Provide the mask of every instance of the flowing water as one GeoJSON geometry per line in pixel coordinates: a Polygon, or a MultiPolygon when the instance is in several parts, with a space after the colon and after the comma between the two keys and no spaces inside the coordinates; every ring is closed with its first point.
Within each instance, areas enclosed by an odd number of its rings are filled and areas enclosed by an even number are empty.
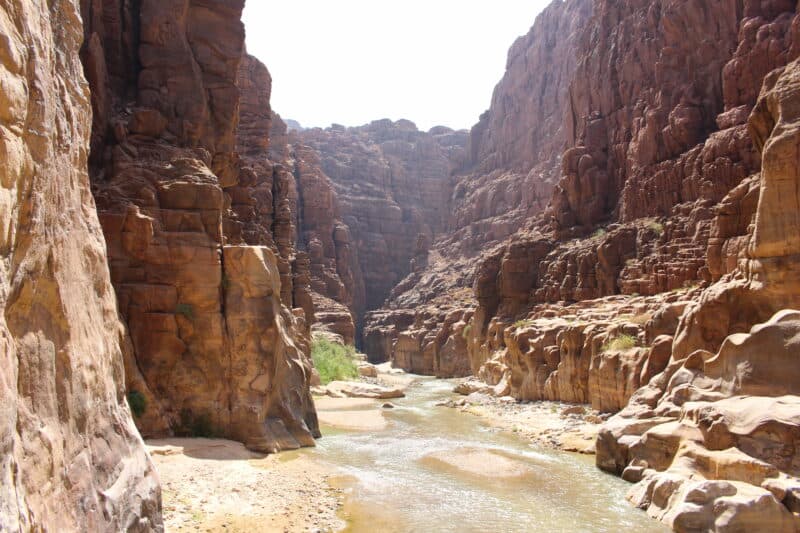
{"type": "Polygon", "coordinates": [[[349,493],[344,512],[349,532],[516,532],[520,531],[579,532],[666,531],[664,527],[627,503],[624,496],[630,485],[595,468],[593,457],[542,449],[510,434],[498,432],[481,423],[481,418],[434,404],[451,396],[452,382],[437,380],[421,380],[408,389],[406,398],[393,401],[397,408],[383,410],[390,424],[378,432],[350,432],[323,427],[323,436],[316,448],[297,452],[312,454],[336,467],[342,474],[337,483],[349,493]]]}

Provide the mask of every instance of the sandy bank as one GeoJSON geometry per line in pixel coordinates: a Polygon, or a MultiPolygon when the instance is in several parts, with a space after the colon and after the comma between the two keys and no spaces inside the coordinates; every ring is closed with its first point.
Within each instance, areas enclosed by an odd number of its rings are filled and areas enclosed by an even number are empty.
{"type": "Polygon", "coordinates": [[[340,491],[331,487],[328,482],[331,472],[305,454],[289,453],[265,456],[248,451],[241,443],[220,439],[176,439],[149,440],[147,444],[162,482],[165,526],[169,532],[223,531],[236,533],[331,531],[339,530],[345,525],[336,515],[341,499],[340,491]]]}

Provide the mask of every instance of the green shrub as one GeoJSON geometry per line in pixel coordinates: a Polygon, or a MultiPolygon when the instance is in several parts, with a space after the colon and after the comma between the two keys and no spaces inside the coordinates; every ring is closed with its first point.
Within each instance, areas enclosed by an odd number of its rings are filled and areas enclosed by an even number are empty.
{"type": "Polygon", "coordinates": [[[177,432],[179,436],[198,438],[202,437],[207,438],[214,438],[216,433],[208,415],[200,414],[195,417],[189,409],[183,409],[180,414],[181,427],[177,432]]]}
{"type": "Polygon", "coordinates": [[[135,390],[130,390],[127,395],[128,403],[132,412],[136,418],[140,417],[145,413],[146,409],[146,399],[140,392],[135,390]]]}
{"type": "Polygon", "coordinates": [[[636,338],[631,335],[626,334],[622,334],[611,339],[603,346],[603,350],[607,351],[611,350],[616,351],[623,351],[637,346],[638,342],[636,338]]]}
{"type": "Polygon", "coordinates": [[[607,230],[604,228],[597,228],[591,236],[597,238],[605,236],[607,234],[607,230]]]}
{"type": "Polygon", "coordinates": [[[194,317],[193,307],[189,304],[180,303],[176,307],[175,313],[182,315],[191,321],[194,317]]]}
{"type": "Polygon", "coordinates": [[[655,232],[659,236],[663,234],[664,230],[665,229],[663,224],[657,221],[654,220],[647,223],[646,227],[655,232]]]}
{"type": "Polygon", "coordinates": [[[464,340],[468,340],[471,330],[471,324],[467,324],[463,330],[462,331],[462,337],[464,340]]]}
{"type": "Polygon", "coordinates": [[[358,368],[354,360],[355,350],[352,346],[343,346],[337,343],[331,342],[325,339],[315,339],[313,343],[311,352],[313,362],[320,375],[322,383],[326,384],[332,381],[354,379],[359,376],[358,368]]]}

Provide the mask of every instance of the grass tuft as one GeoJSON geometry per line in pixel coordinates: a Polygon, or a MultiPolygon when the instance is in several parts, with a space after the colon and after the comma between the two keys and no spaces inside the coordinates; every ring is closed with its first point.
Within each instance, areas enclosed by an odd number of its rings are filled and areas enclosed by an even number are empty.
{"type": "Polygon", "coordinates": [[[180,414],[180,419],[181,427],[175,432],[180,436],[196,438],[215,438],[217,434],[211,421],[207,414],[200,414],[195,416],[189,409],[183,409],[180,414]]]}
{"type": "Polygon", "coordinates": [[[657,221],[653,220],[649,222],[648,222],[646,226],[648,228],[654,232],[659,236],[663,235],[664,229],[665,229],[663,224],[657,221]]]}
{"type": "Polygon", "coordinates": [[[633,348],[638,345],[637,339],[631,335],[626,334],[622,334],[610,340],[607,343],[603,345],[603,351],[621,351],[633,348]]]}
{"type": "Polygon", "coordinates": [[[331,342],[325,339],[315,339],[313,343],[311,352],[314,365],[318,371],[323,385],[330,383],[332,381],[354,379],[359,376],[358,368],[354,360],[355,350],[352,346],[343,346],[337,343],[331,342]]]}

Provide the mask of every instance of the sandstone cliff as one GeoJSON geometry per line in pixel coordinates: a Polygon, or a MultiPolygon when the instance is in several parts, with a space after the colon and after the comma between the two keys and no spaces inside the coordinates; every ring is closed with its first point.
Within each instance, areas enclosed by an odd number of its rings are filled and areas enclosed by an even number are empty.
{"type": "Polygon", "coordinates": [[[84,64],[92,89],[95,116],[91,162],[93,190],[109,251],[112,279],[131,338],[126,352],[127,388],[144,398],[146,407],[136,421],[144,435],[178,434],[223,436],[239,440],[255,450],[272,451],[310,445],[318,434],[316,416],[308,388],[311,371],[309,357],[309,322],[314,316],[308,288],[307,263],[296,247],[297,196],[293,177],[280,164],[269,159],[270,109],[270,77],[265,67],[244,54],[244,29],[240,19],[243,1],[95,2],[87,0],[82,5],[85,22],[84,64]]]}
{"type": "MultiPolygon", "coordinates": [[[[338,200],[338,214],[347,226],[356,252],[363,285],[363,301],[357,302],[354,309],[358,314],[380,307],[394,286],[410,272],[412,259],[426,250],[436,235],[444,229],[451,185],[450,175],[465,159],[466,132],[455,132],[446,128],[435,128],[429,132],[421,132],[409,121],[380,120],[358,128],[335,126],[326,130],[317,129],[305,130],[299,134],[300,140],[319,155],[317,160],[306,158],[328,176],[338,200]]],[[[305,216],[307,224],[319,224],[317,212],[316,217],[305,216]]]]}
{"type": "Polygon", "coordinates": [[[758,527],[772,531],[796,531],[800,479],[797,467],[798,381],[794,375],[800,329],[800,314],[787,308],[800,309],[798,286],[798,150],[800,131],[797,126],[797,103],[800,96],[800,62],[768,74],[756,109],[750,117],[749,127],[764,159],[759,182],[761,194],[749,243],[736,271],[705,291],[682,317],[666,370],[635,394],[628,406],[605,425],[598,439],[598,465],[638,483],[628,497],[648,513],[679,528],[694,527],[723,530],[758,527]]]}
{"type": "Polygon", "coordinates": [[[71,0],[50,1],[0,1],[0,32],[3,36],[0,79],[0,108],[3,152],[0,174],[0,353],[0,530],[9,531],[162,531],[160,485],[126,405],[122,348],[125,331],[117,316],[116,301],[109,276],[106,250],[90,190],[87,161],[92,123],[89,92],[78,55],[82,37],[78,3],[71,0]]]}
{"type": "Polygon", "coordinates": [[[572,1],[557,2],[545,11],[527,36],[516,43],[509,56],[509,70],[497,89],[492,107],[472,131],[470,141],[476,169],[455,177],[453,213],[489,203],[515,214],[517,221],[484,213],[453,221],[428,254],[427,267],[415,272],[395,288],[386,309],[367,319],[364,335],[366,345],[383,357],[392,357],[397,337],[412,324],[427,320],[429,332],[416,351],[434,354],[439,350],[429,343],[449,312],[477,306],[469,346],[473,372],[498,349],[491,345],[489,331],[525,318],[531,306],[549,302],[572,302],[617,295],[656,295],[716,280],[735,268],[758,197],[758,185],[750,175],[759,169],[760,160],[747,132],[746,119],[755,102],[762,78],[772,69],[786,63],[792,53],[793,2],[748,3],[740,10],[730,2],[658,2],[646,5],[572,1]],[[499,178],[498,169],[528,169],[535,160],[542,183],[558,181],[547,209],[526,200],[519,188],[530,191],[518,171],[499,178]],[[544,100],[540,91],[513,90],[524,80],[561,80],[560,89],[548,84],[552,97],[544,100]],[[549,136],[533,139],[536,150],[519,136],[527,124],[543,124],[549,136]],[[508,105],[527,112],[508,115],[508,105]],[[414,319],[414,310],[435,303],[414,319]],[[554,52],[564,55],[565,61],[552,61],[554,52]],[[437,315],[433,328],[424,315],[437,315]],[[475,299],[464,291],[474,285],[475,299]],[[445,302],[453,304],[443,311],[437,310],[445,302]],[[554,113],[566,117],[560,122],[553,119],[554,113]]]}

